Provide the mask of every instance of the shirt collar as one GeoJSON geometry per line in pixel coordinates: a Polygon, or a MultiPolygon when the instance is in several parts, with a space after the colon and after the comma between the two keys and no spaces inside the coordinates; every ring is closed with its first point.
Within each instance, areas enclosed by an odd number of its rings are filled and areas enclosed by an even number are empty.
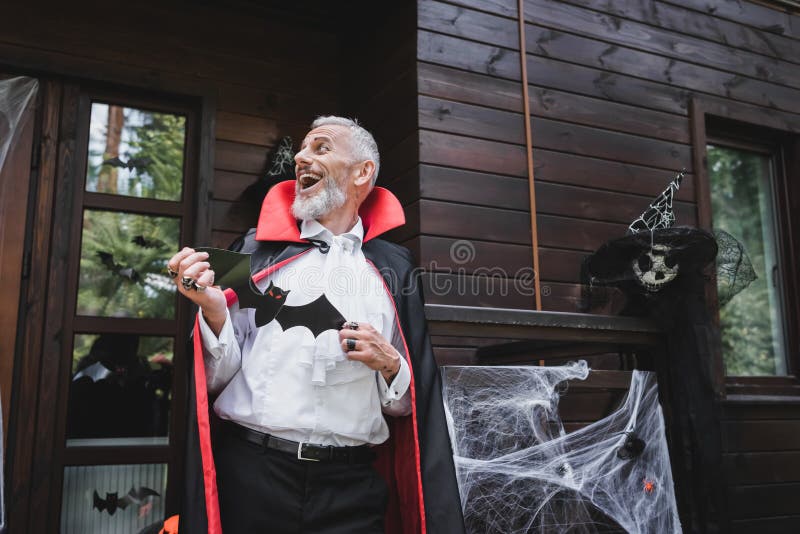
{"type": "Polygon", "coordinates": [[[303,220],[300,229],[300,237],[303,239],[311,239],[323,241],[329,245],[333,242],[336,237],[347,240],[351,242],[353,251],[360,249],[363,240],[364,232],[363,224],[360,215],[354,225],[349,231],[344,233],[339,236],[334,236],[334,234],[318,221],[313,219],[303,220]]]}

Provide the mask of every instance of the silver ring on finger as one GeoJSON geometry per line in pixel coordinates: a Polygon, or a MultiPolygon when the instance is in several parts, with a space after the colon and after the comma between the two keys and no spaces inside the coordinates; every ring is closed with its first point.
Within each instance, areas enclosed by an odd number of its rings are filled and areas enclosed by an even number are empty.
{"type": "Polygon", "coordinates": [[[356,330],[358,330],[359,326],[359,323],[355,321],[352,321],[348,323],[348,325],[349,329],[356,330]]]}
{"type": "Polygon", "coordinates": [[[356,347],[356,339],[351,338],[347,338],[349,339],[346,339],[347,352],[354,351],[356,347]]]}
{"type": "Polygon", "coordinates": [[[173,279],[177,277],[179,273],[171,268],[167,266],[167,270],[169,277],[173,279]]]}
{"type": "Polygon", "coordinates": [[[207,287],[208,286],[205,286],[198,284],[195,282],[193,286],[196,291],[201,292],[205,291],[207,287]]]}
{"type": "Polygon", "coordinates": [[[184,276],[183,276],[181,280],[181,283],[184,289],[188,291],[196,287],[196,284],[194,279],[190,277],[184,276]]]}

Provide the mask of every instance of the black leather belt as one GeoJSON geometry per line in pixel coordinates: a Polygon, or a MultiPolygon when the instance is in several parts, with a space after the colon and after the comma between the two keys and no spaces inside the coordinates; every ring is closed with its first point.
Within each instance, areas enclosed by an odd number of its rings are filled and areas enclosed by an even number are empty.
{"type": "Polygon", "coordinates": [[[226,422],[225,431],[253,444],[294,455],[298,460],[347,463],[370,463],[375,459],[376,455],[368,445],[356,446],[346,446],[338,447],[296,442],[253,430],[231,422],[226,422]]]}

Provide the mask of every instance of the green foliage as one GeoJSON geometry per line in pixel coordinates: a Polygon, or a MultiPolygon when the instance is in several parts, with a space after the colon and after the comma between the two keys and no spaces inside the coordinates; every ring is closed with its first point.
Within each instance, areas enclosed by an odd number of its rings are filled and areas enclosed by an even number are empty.
{"type": "Polygon", "coordinates": [[[771,267],[774,262],[771,251],[776,246],[769,187],[770,166],[769,157],[757,153],[722,147],[709,146],[707,151],[712,203],[713,223],[715,228],[725,230],[742,242],[759,277],[720,310],[720,320],[723,355],[728,375],[739,376],[783,374],[783,355],[779,340],[779,311],[770,281],[771,267]]]}
{"type": "Polygon", "coordinates": [[[130,145],[137,150],[130,155],[133,159],[147,161],[146,174],[139,174],[139,180],[143,177],[149,178],[147,185],[149,194],[143,196],[153,196],[158,199],[173,200],[180,200],[182,191],[183,175],[183,161],[185,141],[185,118],[169,114],[153,113],[146,113],[144,123],[140,126],[134,126],[130,129],[136,134],[130,145]]]}
{"type": "Polygon", "coordinates": [[[78,314],[111,317],[156,318],[174,318],[175,288],[165,273],[167,259],[178,247],[179,219],[93,210],[86,210],[84,216],[78,296],[78,314]],[[133,243],[133,238],[141,234],[150,240],[163,242],[162,246],[146,247],[133,243]],[[111,254],[111,259],[103,260],[101,254],[111,254]]]}

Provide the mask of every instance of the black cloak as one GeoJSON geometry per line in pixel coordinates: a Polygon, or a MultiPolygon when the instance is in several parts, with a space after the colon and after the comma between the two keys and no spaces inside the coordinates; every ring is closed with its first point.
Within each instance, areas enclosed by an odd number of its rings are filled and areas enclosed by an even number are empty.
{"type": "MultiPolygon", "coordinates": [[[[429,532],[433,534],[464,533],[459,495],[441,395],[441,380],[429,340],[419,277],[409,250],[375,237],[405,223],[401,203],[386,189],[375,187],[359,210],[365,230],[362,250],[366,258],[383,278],[387,292],[393,301],[404,348],[401,353],[408,361],[411,371],[412,414],[404,417],[386,417],[390,430],[390,439],[375,448],[378,455],[375,466],[385,479],[391,490],[385,521],[387,533],[417,534],[429,532]]],[[[213,453],[213,417],[207,394],[200,336],[195,325],[194,346],[194,361],[190,366],[186,478],[180,522],[180,533],[221,533],[213,453]]],[[[251,255],[253,278],[257,281],[311,249],[313,245],[300,238],[298,226],[290,211],[294,195],[294,181],[286,181],[273,186],[264,201],[258,225],[231,248],[251,255]]],[[[229,304],[235,300],[235,293],[228,292],[229,304]]]]}

